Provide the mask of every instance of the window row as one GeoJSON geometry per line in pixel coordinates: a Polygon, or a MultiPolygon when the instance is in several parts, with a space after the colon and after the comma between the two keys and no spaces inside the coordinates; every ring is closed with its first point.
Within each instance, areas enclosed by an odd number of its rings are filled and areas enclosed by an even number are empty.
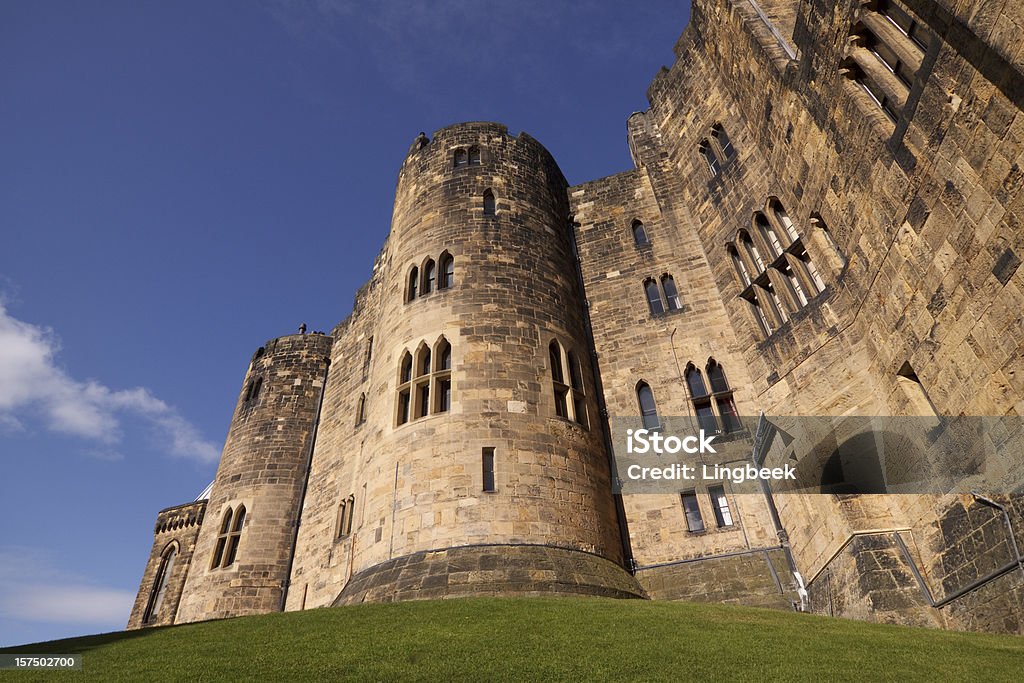
{"type": "Polygon", "coordinates": [[[454,160],[453,164],[455,168],[473,165],[481,165],[481,152],[479,146],[471,146],[468,148],[457,148],[454,152],[454,160]]]}
{"type": "Polygon", "coordinates": [[[454,257],[445,250],[437,261],[429,257],[419,266],[413,266],[409,272],[406,281],[406,303],[429,294],[436,290],[444,290],[454,286],[454,257]]]}
{"type": "Polygon", "coordinates": [[[549,345],[549,362],[556,416],[573,421],[587,428],[588,424],[582,369],[577,356],[571,349],[567,351],[554,339],[549,345]],[[564,371],[568,367],[568,374],[564,371]]]}
{"type": "Polygon", "coordinates": [[[241,535],[246,516],[246,510],[243,504],[235,508],[228,508],[223,516],[211,564],[211,570],[229,567],[234,563],[237,555],[241,535]]]}
{"type": "Polygon", "coordinates": [[[905,105],[922,64],[931,37],[923,26],[898,4],[889,0],[873,0],[866,4],[852,30],[848,55],[841,68],[841,72],[861,89],[892,122],[896,121],[905,105]]]}
{"type": "MultiPolygon", "coordinates": [[[[734,525],[733,515],[723,484],[708,486],[708,495],[718,529],[734,525]]],[[[698,533],[706,530],[696,491],[691,490],[681,493],[681,500],[688,531],[698,533]]]]}
{"type": "Polygon", "coordinates": [[[415,353],[405,352],[400,360],[397,394],[396,424],[400,425],[433,414],[447,413],[450,409],[452,397],[452,347],[443,335],[434,345],[433,349],[424,342],[420,344],[415,353]]]}
{"type": "MultiPolygon", "coordinates": [[[[684,376],[693,410],[699,428],[710,434],[741,432],[743,426],[739,418],[733,395],[722,365],[713,358],[709,358],[704,368],[710,385],[710,392],[701,371],[692,361],[687,363],[684,376]]],[[[643,427],[649,430],[660,430],[663,426],[658,410],[653,390],[645,380],[640,380],[635,389],[643,427]]]]}
{"type": "Polygon", "coordinates": [[[658,281],[653,278],[647,278],[643,283],[644,292],[651,315],[657,315],[682,309],[681,301],[673,277],[668,274],[663,274],[658,281]]]}
{"type": "Polygon", "coordinates": [[[736,151],[723,126],[719,123],[712,125],[710,138],[705,138],[698,144],[698,149],[712,178],[719,175],[724,165],[735,157],[736,151]]]}
{"type": "MultiPolygon", "coordinates": [[[[738,229],[734,240],[726,245],[742,287],[741,298],[748,302],[763,333],[768,336],[788,321],[791,314],[804,307],[825,289],[825,283],[805,248],[804,239],[777,198],[770,198],[764,211],[754,212],[749,228],[738,229]]],[[[829,236],[829,242],[840,256],[838,248],[829,236]]],[[[820,227],[824,228],[824,222],[819,222],[820,227]]]]}

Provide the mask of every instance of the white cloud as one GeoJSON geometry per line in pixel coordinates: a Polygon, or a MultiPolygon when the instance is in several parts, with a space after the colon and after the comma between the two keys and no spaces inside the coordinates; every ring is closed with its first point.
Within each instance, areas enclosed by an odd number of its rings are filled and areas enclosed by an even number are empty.
{"type": "Polygon", "coordinates": [[[47,551],[25,547],[0,548],[0,615],[6,619],[26,621],[73,624],[88,624],[121,629],[127,621],[136,595],[131,591],[93,585],[77,576],[55,569],[53,559],[47,551]]]}
{"type": "Polygon", "coordinates": [[[27,323],[11,317],[0,300],[0,428],[15,430],[23,426],[25,414],[39,414],[45,419],[50,429],[110,445],[120,442],[120,420],[125,416],[142,419],[166,441],[171,454],[210,463],[219,459],[219,449],[203,438],[196,429],[173,408],[154,396],[145,388],[113,390],[95,381],[81,382],[71,377],[55,363],[60,346],[52,330],[27,323]]]}

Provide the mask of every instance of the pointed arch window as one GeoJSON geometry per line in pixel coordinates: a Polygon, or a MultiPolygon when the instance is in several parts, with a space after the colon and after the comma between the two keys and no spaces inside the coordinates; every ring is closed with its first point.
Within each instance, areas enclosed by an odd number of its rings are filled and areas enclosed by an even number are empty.
{"type": "Polygon", "coordinates": [[[585,427],[588,425],[582,369],[576,354],[572,351],[568,351],[567,356],[571,388],[573,419],[579,424],[585,427]]]}
{"type": "Polygon", "coordinates": [[[745,288],[751,285],[751,278],[746,266],[740,258],[734,244],[727,245],[727,250],[733,263],[737,273],[740,278],[742,287],[745,288]]]}
{"type": "Polygon", "coordinates": [[[640,220],[634,220],[632,224],[632,233],[636,246],[648,246],[651,244],[644,225],[640,220]]]}
{"type": "Polygon", "coordinates": [[[769,208],[776,222],[782,229],[786,235],[789,245],[801,238],[793,222],[788,215],[777,198],[772,198],[769,202],[769,208]]]}
{"type": "Polygon", "coordinates": [[[738,239],[745,254],[758,273],[766,271],[766,265],[759,251],[746,230],[741,230],[738,234],[738,239]]]}
{"type": "Polygon", "coordinates": [[[654,395],[652,389],[645,381],[640,381],[636,388],[636,392],[642,420],[643,427],[649,430],[661,430],[661,423],[658,414],[654,395]]]}
{"type": "Polygon", "coordinates": [[[496,215],[496,206],[495,197],[491,189],[487,189],[483,194],[483,214],[486,216],[492,216],[496,215]]]}
{"type": "Polygon", "coordinates": [[[439,413],[449,411],[451,407],[452,387],[451,379],[452,353],[451,345],[443,336],[437,344],[435,351],[435,374],[433,380],[435,401],[434,412],[439,413]]]}
{"type": "Polygon", "coordinates": [[[549,361],[556,415],[563,418],[569,418],[567,399],[569,388],[565,381],[565,377],[561,357],[561,348],[557,341],[553,340],[549,345],[549,361]]]}
{"type": "Polygon", "coordinates": [[[710,174],[712,178],[718,176],[721,170],[719,161],[709,142],[705,139],[700,143],[698,148],[699,152],[703,158],[710,174]]]}
{"type": "Polygon", "coordinates": [[[430,293],[434,290],[436,277],[436,265],[433,259],[428,259],[424,265],[423,272],[422,295],[426,295],[430,293]]]}
{"type": "Polygon", "coordinates": [[[476,146],[469,147],[468,156],[468,165],[481,165],[481,153],[480,148],[476,146]]]}
{"type": "Polygon", "coordinates": [[[413,410],[413,419],[424,417],[430,413],[430,388],[431,350],[424,343],[417,352],[415,370],[416,379],[414,383],[413,392],[415,399],[413,410]]]}
{"type": "Polygon", "coordinates": [[[231,566],[236,561],[242,531],[246,516],[246,510],[244,505],[239,505],[237,509],[228,508],[223,518],[216,544],[211,569],[224,568],[231,566]]]}
{"type": "Polygon", "coordinates": [[[766,217],[760,212],[756,212],[754,219],[754,223],[772,259],[775,259],[783,253],[783,246],[778,236],[766,217]]]}
{"type": "Polygon", "coordinates": [[[150,624],[159,617],[165,598],[167,589],[178,552],[178,546],[176,542],[171,542],[162,553],[160,563],[143,617],[142,624],[150,624]]]}
{"type": "Polygon", "coordinates": [[[365,393],[361,393],[357,401],[356,412],[356,426],[359,426],[365,422],[365,407],[366,397],[365,393]]]}
{"type": "Polygon", "coordinates": [[[728,160],[732,159],[735,154],[735,150],[726,132],[720,123],[717,123],[712,126],[711,134],[715,139],[722,154],[723,159],[728,160]]]}
{"type": "Polygon", "coordinates": [[[665,312],[664,305],[662,301],[658,285],[653,279],[644,280],[644,290],[651,315],[659,315],[665,312]]]}
{"type": "Polygon", "coordinates": [[[336,524],[336,539],[341,539],[349,536],[352,532],[355,504],[354,493],[347,498],[343,500],[339,503],[336,524]]]}
{"type": "Polygon", "coordinates": [[[412,356],[407,350],[403,355],[400,364],[399,380],[397,404],[397,424],[400,425],[407,423],[410,419],[411,397],[411,386],[413,362],[412,356]]]}
{"type": "Polygon", "coordinates": [[[707,390],[702,374],[691,362],[686,366],[685,377],[691,400],[698,423],[700,429],[708,433],[715,434],[719,432],[718,424],[712,406],[712,402],[707,390]]]}
{"type": "Polygon", "coordinates": [[[444,251],[439,260],[439,272],[438,289],[448,289],[454,285],[454,257],[450,254],[444,251]]]}
{"type": "Polygon", "coordinates": [[[415,299],[418,293],[419,273],[418,268],[414,266],[411,270],[408,277],[407,294],[407,301],[411,301],[415,299]]]}
{"type": "Polygon", "coordinates": [[[722,365],[713,358],[709,358],[706,369],[711,391],[711,396],[714,400],[715,408],[721,422],[722,430],[727,433],[740,431],[742,427],[733,397],[733,392],[728,382],[722,365]]]}
{"type": "Polygon", "coordinates": [[[672,276],[667,274],[662,276],[661,281],[662,286],[668,306],[668,311],[673,311],[680,310],[682,307],[678,292],[672,276]]]}

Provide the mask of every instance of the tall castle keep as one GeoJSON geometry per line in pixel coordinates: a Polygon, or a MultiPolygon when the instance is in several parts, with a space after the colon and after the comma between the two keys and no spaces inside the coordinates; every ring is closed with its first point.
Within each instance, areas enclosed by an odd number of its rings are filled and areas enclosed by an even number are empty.
{"type": "MultiPolygon", "coordinates": [[[[268,341],[251,358],[215,480],[197,501],[162,511],[128,628],[363,602],[490,594],[557,594],[735,602],[906,624],[1024,633],[1024,474],[1011,462],[1001,491],[877,494],[849,479],[819,493],[775,495],[702,480],[664,493],[617,493],[611,420],[629,416],[651,427],[663,416],[690,416],[749,461],[755,433],[740,415],[867,416],[1024,416],[1024,112],[1024,5],[956,0],[695,0],[692,20],[675,47],[676,63],[656,76],[648,91],[650,109],[628,117],[628,142],[636,169],[572,187],[538,141],[494,123],[465,123],[416,137],[400,169],[390,234],[350,315],[329,334],[295,334],[268,341]]],[[[848,446],[847,470],[870,456],[848,446]]]]}

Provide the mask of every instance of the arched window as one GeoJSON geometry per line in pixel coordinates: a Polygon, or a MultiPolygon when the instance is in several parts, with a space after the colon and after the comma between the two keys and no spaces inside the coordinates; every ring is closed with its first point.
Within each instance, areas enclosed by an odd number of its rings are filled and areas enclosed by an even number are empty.
{"type": "Polygon", "coordinates": [[[770,255],[773,260],[782,254],[783,247],[781,242],[765,216],[758,211],[754,216],[754,224],[768,250],[770,255]]]}
{"type": "Polygon", "coordinates": [[[761,306],[761,301],[756,291],[757,287],[752,287],[740,295],[749,305],[760,328],[764,336],[770,336],[774,331],[773,327],[761,306]]]}
{"type": "Polygon", "coordinates": [[[365,393],[361,393],[359,398],[357,402],[356,411],[356,426],[361,425],[365,420],[365,404],[366,398],[365,393]]]}
{"type": "Polygon", "coordinates": [[[456,168],[464,166],[468,164],[468,155],[465,149],[460,148],[455,150],[454,157],[454,165],[456,168]]]}
{"type": "Polygon", "coordinates": [[[483,214],[486,216],[492,216],[496,215],[496,207],[494,193],[488,188],[483,194],[483,214]]]}
{"type": "Polygon", "coordinates": [[[215,569],[221,566],[228,536],[231,529],[231,524],[233,513],[233,509],[229,508],[225,512],[220,528],[211,565],[211,569],[215,569]]]}
{"type": "Polygon", "coordinates": [[[552,381],[556,416],[564,418],[568,418],[567,396],[569,388],[565,381],[561,356],[561,348],[557,341],[553,340],[549,345],[549,362],[552,381]]]}
{"type": "Polygon", "coordinates": [[[419,273],[418,268],[414,266],[409,273],[407,292],[407,301],[413,301],[417,296],[418,291],[419,273]]]}
{"type": "Polygon", "coordinates": [[[751,278],[746,266],[743,262],[733,244],[727,245],[727,250],[732,260],[738,275],[744,288],[749,287],[752,283],[751,278]]]}
{"type": "Polygon", "coordinates": [[[403,354],[400,367],[397,396],[396,426],[430,415],[449,411],[451,407],[452,391],[452,347],[445,337],[441,337],[435,344],[433,350],[425,342],[420,344],[415,353],[415,358],[407,351],[403,354]]]}
{"type": "Polygon", "coordinates": [[[652,278],[644,281],[644,289],[650,312],[653,315],[658,315],[664,313],[665,311],[660,292],[657,284],[652,278]]]}
{"type": "Polygon", "coordinates": [[[435,347],[434,390],[435,402],[434,411],[440,413],[449,411],[451,407],[452,385],[451,381],[452,351],[450,344],[443,336],[435,347]]]}
{"type": "Polygon", "coordinates": [[[691,363],[689,363],[685,372],[685,378],[692,398],[698,398],[705,397],[707,393],[706,387],[700,371],[691,363]]]}
{"type": "Polygon", "coordinates": [[[718,159],[711,147],[709,142],[705,139],[699,144],[699,151],[706,164],[711,176],[714,177],[720,173],[720,164],[718,159]]]}
{"type": "Polygon", "coordinates": [[[794,302],[800,309],[808,304],[808,298],[798,278],[791,267],[787,262],[778,267],[779,272],[783,275],[788,286],[789,291],[794,300],[794,302]]]}
{"type": "Polygon", "coordinates": [[[722,366],[713,358],[709,358],[706,368],[707,374],[711,389],[711,395],[714,400],[716,410],[721,421],[723,431],[728,433],[742,430],[742,425],[739,419],[732,392],[722,366]]]}
{"type": "Polygon", "coordinates": [[[167,588],[178,551],[178,544],[172,541],[162,553],[159,567],[154,579],[153,587],[143,616],[142,623],[147,624],[157,619],[164,601],[167,588]]]}
{"type": "Polygon", "coordinates": [[[712,126],[711,134],[716,139],[719,148],[722,154],[723,159],[728,160],[732,158],[735,154],[735,150],[730,140],[723,127],[719,122],[712,126]]]}
{"type": "Polygon", "coordinates": [[[808,275],[811,284],[813,288],[812,297],[820,293],[825,289],[825,284],[805,248],[801,246],[792,252],[798,263],[803,265],[808,275]]]}
{"type": "Polygon", "coordinates": [[[737,236],[740,244],[750,262],[754,265],[755,270],[759,273],[766,271],[766,265],[760,254],[756,246],[751,239],[749,233],[745,230],[740,230],[737,236]]]}
{"type": "Polygon", "coordinates": [[[582,371],[580,364],[578,359],[573,351],[568,351],[567,356],[571,388],[573,415],[573,419],[578,423],[584,426],[588,424],[586,409],[582,371]]]}
{"type": "Polygon", "coordinates": [[[783,230],[788,238],[790,244],[801,238],[795,226],[777,198],[772,198],[769,202],[769,207],[776,222],[783,230]]]}
{"type": "Polygon", "coordinates": [[[443,252],[439,260],[439,269],[440,275],[438,285],[438,289],[446,289],[454,286],[454,259],[450,253],[443,252]]]}
{"type": "Polygon", "coordinates": [[[681,302],[679,298],[677,289],[672,276],[667,274],[662,276],[661,280],[662,288],[664,292],[665,298],[668,304],[668,311],[681,310],[681,302]]]}
{"type": "Polygon", "coordinates": [[[661,430],[661,425],[653,392],[650,387],[645,381],[640,381],[636,388],[637,397],[643,423],[643,427],[649,430],[661,430]]]}
{"type": "Polygon", "coordinates": [[[428,259],[424,265],[423,274],[422,295],[426,295],[433,291],[435,285],[436,275],[436,267],[435,263],[432,259],[428,259]]]}
{"type": "Polygon", "coordinates": [[[397,405],[397,417],[396,421],[398,425],[406,424],[410,419],[411,407],[411,385],[413,364],[413,360],[410,353],[406,351],[403,356],[400,365],[397,405]]]}
{"type": "Polygon", "coordinates": [[[638,220],[634,220],[632,224],[632,231],[635,243],[638,246],[647,246],[651,244],[647,235],[644,224],[638,220]]]}
{"type": "Polygon", "coordinates": [[[246,511],[244,506],[239,506],[235,513],[235,517],[232,528],[227,540],[227,548],[223,566],[227,567],[232,565],[236,559],[242,530],[246,515],[246,511]]]}
{"type": "Polygon", "coordinates": [[[480,148],[476,146],[469,147],[468,157],[468,161],[469,165],[481,165],[481,157],[480,148]]]}
{"type": "Polygon", "coordinates": [[[242,530],[245,521],[246,511],[244,506],[239,506],[234,512],[230,507],[226,510],[217,539],[211,569],[216,569],[220,567],[227,567],[233,564],[236,558],[242,530]]]}

